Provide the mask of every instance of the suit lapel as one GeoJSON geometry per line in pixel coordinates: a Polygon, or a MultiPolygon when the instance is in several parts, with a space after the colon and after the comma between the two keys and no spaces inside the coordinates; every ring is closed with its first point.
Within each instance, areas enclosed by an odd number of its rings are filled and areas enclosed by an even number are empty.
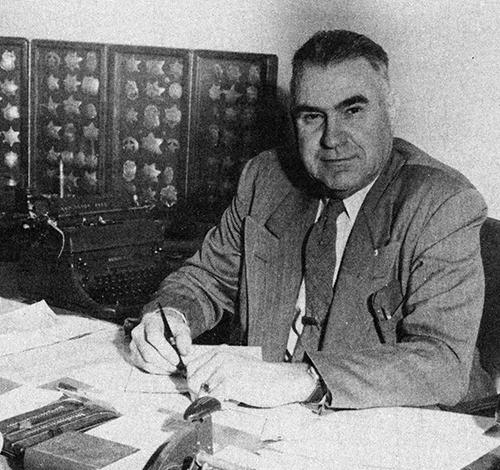
{"type": "Polygon", "coordinates": [[[321,348],[328,348],[353,346],[360,341],[369,344],[371,340],[378,342],[373,326],[373,320],[367,309],[367,299],[378,284],[383,285],[393,273],[394,262],[398,251],[398,243],[391,240],[391,233],[394,205],[392,183],[405,161],[404,157],[394,149],[391,157],[381,174],[367,195],[354,224],[346,246],[335,286],[334,296],[321,348]]]}
{"type": "Polygon", "coordinates": [[[281,199],[263,226],[251,217],[247,217],[245,224],[246,272],[249,287],[248,294],[248,344],[262,344],[265,360],[282,360],[294,312],[295,305],[302,276],[302,247],[304,238],[316,215],[318,201],[295,188],[288,186],[289,190],[281,199]]]}

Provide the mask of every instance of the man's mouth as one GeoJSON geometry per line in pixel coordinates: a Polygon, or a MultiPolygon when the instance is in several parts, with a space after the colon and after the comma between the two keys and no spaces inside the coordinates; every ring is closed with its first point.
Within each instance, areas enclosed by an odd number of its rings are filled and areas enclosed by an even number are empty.
{"type": "Polygon", "coordinates": [[[356,156],[358,155],[349,155],[351,156],[334,157],[328,158],[330,157],[324,157],[320,158],[321,161],[325,163],[337,164],[338,163],[339,164],[351,161],[358,157],[356,156]]]}

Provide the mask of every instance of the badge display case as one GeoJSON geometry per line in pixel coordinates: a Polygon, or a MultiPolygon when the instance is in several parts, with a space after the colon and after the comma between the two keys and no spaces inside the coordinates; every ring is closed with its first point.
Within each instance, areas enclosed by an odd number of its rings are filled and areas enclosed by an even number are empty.
{"type": "Polygon", "coordinates": [[[183,216],[214,222],[234,193],[241,169],[250,158],[276,143],[276,125],[275,121],[277,57],[270,54],[180,49],[162,47],[106,44],[35,39],[30,42],[20,38],[0,38],[0,165],[2,190],[22,185],[39,194],[46,195],[53,199],[78,200],[78,208],[86,198],[111,197],[122,200],[122,205],[131,207],[155,205],[163,209],[182,206],[183,216]]]}
{"type": "Polygon", "coordinates": [[[110,94],[111,122],[111,149],[107,172],[109,176],[110,188],[143,203],[159,203],[171,208],[186,193],[185,178],[185,167],[188,155],[188,143],[190,64],[188,51],[162,48],[126,46],[113,46],[109,51],[111,78],[110,94]]]}
{"type": "Polygon", "coordinates": [[[28,177],[28,58],[28,43],[27,39],[3,37],[0,41],[0,172],[0,214],[8,213],[14,210],[15,198],[15,193],[18,187],[25,185],[28,177]]]}
{"type": "Polygon", "coordinates": [[[274,105],[277,65],[277,56],[257,54],[210,51],[194,52],[194,76],[192,118],[192,151],[190,156],[187,179],[191,197],[199,208],[210,208],[210,211],[198,211],[209,217],[213,212],[220,213],[230,200],[235,191],[239,175],[246,162],[252,157],[273,145],[275,141],[274,105]]]}
{"type": "Polygon", "coordinates": [[[32,75],[32,138],[31,185],[41,193],[63,197],[75,195],[84,196],[104,192],[104,166],[105,162],[107,78],[105,46],[100,44],[35,40],[31,43],[32,51],[31,71],[32,75]]]}

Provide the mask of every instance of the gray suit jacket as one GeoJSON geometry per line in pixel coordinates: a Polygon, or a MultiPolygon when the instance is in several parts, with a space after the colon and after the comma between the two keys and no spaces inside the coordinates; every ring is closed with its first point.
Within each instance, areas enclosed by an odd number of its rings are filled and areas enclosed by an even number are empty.
{"type": "MultiPolygon", "coordinates": [[[[355,222],[343,256],[335,287],[333,304],[325,324],[319,349],[306,352],[332,393],[332,406],[342,408],[382,406],[421,406],[437,404],[453,405],[465,397],[472,376],[467,399],[493,392],[492,384],[473,356],[483,303],[484,283],[479,244],[479,229],[486,216],[485,203],[475,188],[458,172],[435,160],[402,139],[395,139],[390,161],[367,195],[355,222]],[[392,319],[383,321],[369,304],[375,292],[392,319]]],[[[302,244],[317,210],[318,198],[307,188],[307,179],[296,157],[271,151],[263,153],[248,163],[242,174],[237,194],[216,227],[209,231],[200,250],[181,269],[164,280],[155,299],[144,310],[154,310],[157,301],[182,311],[187,317],[194,337],[214,326],[226,310],[233,315],[233,342],[242,344],[262,345],[265,360],[280,361],[283,357],[302,276],[302,244]]]]}

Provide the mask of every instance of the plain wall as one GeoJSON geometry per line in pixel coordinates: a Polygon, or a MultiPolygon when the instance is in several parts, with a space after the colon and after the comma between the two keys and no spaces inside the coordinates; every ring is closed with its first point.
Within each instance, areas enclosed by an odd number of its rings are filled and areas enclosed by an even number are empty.
{"type": "Polygon", "coordinates": [[[396,135],[404,137],[439,159],[457,168],[470,178],[484,196],[489,206],[490,216],[500,218],[500,200],[497,196],[500,185],[500,165],[496,146],[500,137],[500,2],[495,0],[307,0],[141,0],[0,0],[0,35],[20,37],[190,48],[272,53],[279,57],[278,84],[284,98],[287,94],[291,59],[294,50],[318,29],[347,28],[369,35],[386,49],[391,59],[391,77],[401,102],[396,135]]]}

